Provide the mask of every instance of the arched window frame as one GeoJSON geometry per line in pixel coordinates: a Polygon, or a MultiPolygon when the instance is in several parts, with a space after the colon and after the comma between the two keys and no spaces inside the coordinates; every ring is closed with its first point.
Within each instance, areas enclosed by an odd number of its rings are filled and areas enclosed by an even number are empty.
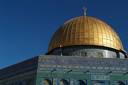
{"type": "Polygon", "coordinates": [[[127,84],[123,81],[117,81],[115,85],[120,82],[124,84],[125,85],[127,84]]]}
{"type": "Polygon", "coordinates": [[[68,84],[69,85],[70,85],[70,83],[68,79],[60,79],[57,84],[58,85],[59,85],[62,80],[65,80],[68,84]]]}
{"type": "MultiPolygon", "coordinates": [[[[101,81],[97,81],[92,85],[96,85],[94,84],[100,82],[107,83],[104,81],[99,80],[101,81]]],[[[110,85],[110,82],[109,83],[110,85]]]]}
{"type": "Polygon", "coordinates": [[[30,79],[27,81],[27,85],[28,85],[28,84],[31,80],[33,83],[33,85],[34,85],[34,80],[33,79],[30,79]]]}
{"type": "Polygon", "coordinates": [[[74,85],[79,81],[81,81],[85,83],[85,85],[87,85],[85,81],[82,79],[77,79],[74,83],[74,85]]]}
{"type": "Polygon", "coordinates": [[[53,85],[53,83],[53,82],[51,78],[45,78],[42,80],[41,81],[40,85],[42,85],[42,82],[47,79],[52,83],[52,85],[53,85]]]}

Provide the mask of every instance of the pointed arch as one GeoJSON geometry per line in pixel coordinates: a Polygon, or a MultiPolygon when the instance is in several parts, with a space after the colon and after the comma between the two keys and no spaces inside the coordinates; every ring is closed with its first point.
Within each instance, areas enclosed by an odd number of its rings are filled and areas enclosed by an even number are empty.
{"type": "Polygon", "coordinates": [[[62,79],[59,84],[60,85],[69,85],[67,81],[68,80],[62,79]]]}
{"type": "Polygon", "coordinates": [[[86,85],[84,81],[83,80],[79,80],[74,84],[77,85],[86,85]]]}
{"type": "Polygon", "coordinates": [[[100,81],[93,84],[96,85],[110,85],[105,82],[101,81],[100,81]]]}
{"type": "Polygon", "coordinates": [[[120,81],[115,84],[117,85],[126,85],[122,82],[120,81]]]}
{"type": "Polygon", "coordinates": [[[41,85],[52,85],[52,83],[49,79],[45,79],[45,81],[44,79],[41,85]]]}

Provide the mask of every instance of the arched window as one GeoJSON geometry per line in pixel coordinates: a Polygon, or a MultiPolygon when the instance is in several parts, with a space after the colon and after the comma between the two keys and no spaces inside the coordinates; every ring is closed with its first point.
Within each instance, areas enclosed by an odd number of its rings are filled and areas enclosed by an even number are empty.
{"type": "Polygon", "coordinates": [[[52,83],[49,79],[45,79],[42,83],[42,85],[52,85],[52,83]]]}
{"type": "Polygon", "coordinates": [[[34,85],[33,81],[31,80],[30,80],[27,85],[34,85]]]}
{"type": "Polygon", "coordinates": [[[79,80],[74,84],[77,85],[86,85],[84,81],[80,80],[79,80]]]}
{"type": "Polygon", "coordinates": [[[93,85],[110,85],[104,82],[100,81],[101,82],[97,82],[93,85]]]}
{"type": "Polygon", "coordinates": [[[63,79],[62,79],[59,84],[60,85],[69,85],[67,81],[63,79]]]}
{"type": "Polygon", "coordinates": [[[115,85],[126,85],[124,83],[120,81],[121,82],[119,82],[115,85]]]}

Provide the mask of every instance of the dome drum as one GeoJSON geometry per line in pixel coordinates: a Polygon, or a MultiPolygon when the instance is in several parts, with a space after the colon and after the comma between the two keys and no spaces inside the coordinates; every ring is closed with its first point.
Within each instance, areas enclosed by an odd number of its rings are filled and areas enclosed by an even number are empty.
{"type": "Polygon", "coordinates": [[[84,45],[82,46],[73,46],[63,47],[57,48],[52,51],[50,55],[57,55],[70,56],[74,56],[89,57],[104,58],[125,58],[126,57],[124,53],[120,51],[114,49],[102,47],[103,46],[93,46],[89,45],[85,46],[84,45]]]}

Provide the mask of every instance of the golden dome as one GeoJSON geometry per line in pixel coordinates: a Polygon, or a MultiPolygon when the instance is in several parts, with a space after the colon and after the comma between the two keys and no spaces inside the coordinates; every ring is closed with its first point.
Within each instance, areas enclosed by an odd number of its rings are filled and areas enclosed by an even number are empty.
{"type": "Polygon", "coordinates": [[[107,47],[112,48],[118,50],[123,50],[124,52],[123,48],[122,43],[118,35],[109,25],[102,21],[96,18],[92,17],[89,17],[83,16],[81,17],[77,17],[68,21],[61,26],[55,33],[52,38],[49,45],[48,52],[49,52],[56,48],[61,47],[71,46],[78,45],[91,45],[107,47]]]}

